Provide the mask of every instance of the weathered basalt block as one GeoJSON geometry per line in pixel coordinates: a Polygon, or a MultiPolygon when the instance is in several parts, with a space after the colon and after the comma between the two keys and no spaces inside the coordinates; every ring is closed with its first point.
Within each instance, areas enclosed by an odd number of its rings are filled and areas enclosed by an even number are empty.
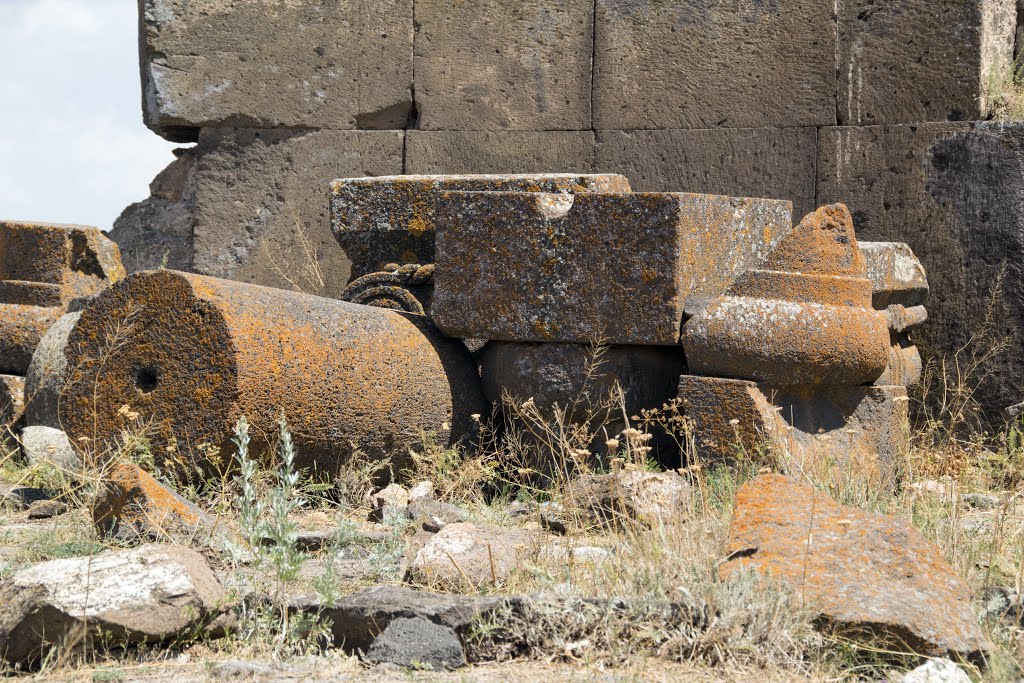
{"type": "Polygon", "coordinates": [[[5,375],[0,375],[0,435],[4,426],[10,426],[20,420],[24,413],[25,379],[19,376],[5,375]]]}
{"type": "Polygon", "coordinates": [[[544,174],[555,168],[562,172],[591,173],[594,163],[594,133],[588,130],[578,131],[472,131],[437,131],[409,130],[406,134],[405,173],[418,175],[443,174],[544,174]]]}
{"type": "Polygon", "coordinates": [[[629,178],[634,190],[642,192],[681,191],[736,196],[776,198],[793,201],[795,215],[801,216],[815,209],[814,168],[817,151],[817,133],[814,127],[796,128],[715,129],[703,130],[597,130],[594,171],[622,173],[629,178]]]}
{"type": "Polygon", "coordinates": [[[384,129],[405,127],[412,107],[413,0],[347,0],[343,2],[320,3],[259,0],[240,3],[217,0],[196,3],[185,0],[140,0],[143,111],[147,126],[172,141],[195,141],[199,128],[235,125],[262,128],[384,129]]]}
{"type": "Polygon", "coordinates": [[[452,337],[523,341],[601,342],[636,345],[670,345],[678,343],[684,303],[689,296],[713,296],[723,292],[740,273],[763,259],[792,227],[790,202],[674,193],[616,194],[473,193],[451,192],[437,194],[437,268],[432,316],[440,329],[452,337]]]}
{"type": "Polygon", "coordinates": [[[80,317],[80,311],[63,315],[52,325],[41,339],[34,352],[25,377],[26,399],[25,413],[27,424],[61,429],[58,412],[58,407],[62,399],[61,393],[67,380],[68,368],[65,352],[69,335],[80,317]]]}
{"type": "Polygon", "coordinates": [[[793,0],[783,3],[717,3],[704,0],[682,3],[637,2],[633,0],[598,0],[594,57],[594,122],[597,129],[740,128],[831,125],[835,120],[835,41],[836,19],[833,6],[813,0],[793,0]]]}
{"type": "Polygon", "coordinates": [[[992,103],[989,84],[1007,76],[1012,65],[1017,12],[1013,0],[843,0],[838,3],[839,17],[838,111],[840,124],[866,125],[986,119],[992,103]]]}
{"type": "Polygon", "coordinates": [[[434,262],[434,240],[437,222],[435,196],[438,191],[486,191],[568,193],[591,192],[630,192],[629,181],[623,176],[611,174],[594,175],[558,174],[544,175],[507,175],[393,176],[373,178],[356,178],[337,180],[331,184],[331,223],[332,231],[352,263],[352,279],[380,270],[383,265],[390,263],[410,263],[429,264],[434,262]]]}
{"type": "Polygon", "coordinates": [[[581,130],[591,128],[591,101],[594,3],[590,0],[566,0],[555,4],[541,0],[521,0],[511,3],[500,0],[476,0],[470,3],[452,3],[446,0],[416,0],[415,80],[419,127],[425,130],[484,130],[507,129],[544,130],[581,130]]]}
{"type": "Polygon", "coordinates": [[[140,419],[152,425],[153,451],[170,462],[181,457],[202,467],[214,452],[230,453],[230,430],[243,414],[250,420],[254,456],[268,448],[282,411],[292,425],[299,465],[329,476],[357,450],[368,459],[385,459],[400,473],[420,433],[434,433],[442,443],[454,444],[474,430],[473,414],[486,413],[476,372],[464,347],[437,334],[426,319],[297,293],[165,270],[137,273],[99,297],[85,310],[68,339],[66,357],[71,371],[59,409],[60,421],[72,439],[109,440],[140,419]],[[134,324],[124,328],[124,341],[100,360],[98,349],[108,330],[130,319],[134,324]]]}

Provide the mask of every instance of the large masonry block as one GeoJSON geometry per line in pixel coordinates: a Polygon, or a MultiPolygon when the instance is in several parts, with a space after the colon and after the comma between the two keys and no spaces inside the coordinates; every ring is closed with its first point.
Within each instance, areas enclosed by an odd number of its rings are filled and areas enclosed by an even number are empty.
{"type": "Polygon", "coordinates": [[[593,0],[565,0],[555,3],[538,0],[475,0],[471,2],[452,2],[448,0],[416,0],[415,77],[419,127],[426,130],[579,130],[591,127],[591,67],[593,48],[593,0]]]}
{"type": "Polygon", "coordinates": [[[418,175],[439,174],[476,174],[549,173],[555,171],[562,173],[590,173],[594,162],[594,133],[589,131],[427,131],[410,130],[407,134],[405,166],[405,173],[418,175]]]}
{"type": "Polygon", "coordinates": [[[713,2],[706,0],[667,3],[630,0],[597,0],[594,88],[594,124],[598,129],[741,128],[832,125],[835,121],[835,41],[836,21],[833,4],[816,0],[788,0],[784,2],[713,2]]]}
{"type": "Polygon", "coordinates": [[[634,190],[643,192],[675,191],[786,199],[793,202],[796,216],[801,217],[815,209],[815,182],[816,130],[812,128],[754,129],[598,131],[594,170],[621,173],[630,178],[634,190]]]}
{"type": "Polygon", "coordinates": [[[439,191],[471,191],[560,192],[631,192],[629,181],[624,176],[612,174],[591,175],[579,174],[523,174],[519,175],[415,175],[338,179],[331,184],[331,211],[332,231],[351,262],[353,279],[381,269],[385,264],[396,263],[432,264],[435,259],[436,208],[435,197],[439,191]]]}
{"type": "Polygon", "coordinates": [[[278,0],[203,0],[141,0],[141,44],[144,114],[148,126],[168,139],[179,141],[195,140],[199,128],[226,125],[352,129],[404,128],[412,108],[412,62],[413,0],[334,0],[330,2],[282,2],[278,0]]]}
{"type": "Polygon", "coordinates": [[[204,131],[199,144],[201,149],[196,174],[193,270],[197,273],[318,294],[337,296],[348,282],[349,263],[330,231],[328,199],[330,182],[339,177],[401,174],[403,137],[402,131],[282,131],[221,129],[204,131]]]}
{"type": "Polygon", "coordinates": [[[986,118],[992,102],[986,87],[1010,69],[1013,57],[1017,10],[1014,0],[840,0],[838,121],[842,124],[855,125],[889,124],[986,118]]]}
{"type": "Polygon", "coordinates": [[[916,330],[914,336],[925,356],[952,355],[963,347],[981,351],[1005,338],[1010,348],[988,361],[977,396],[993,417],[1000,417],[1002,408],[1024,400],[1024,391],[1019,380],[1024,366],[1024,282],[1019,265],[1024,261],[1024,124],[936,123],[919,125],[824,129],[820,134],[818,201],[844,201],[853,213],[858,236],[867,239],[907,242],[927,269],[930,291],[928,309],[929,323],[916,330]]]}
{"type": "Polygon", "coordinates": [[[627,194],[464,193],[448,192],[437,195],[437,267],[432,315],[439,328],[450,336],[498,340],[667,345],[678,344],[685,299],[718,295],[741,273],[761,261],[792,228],[790,202],[717,196],[663,193],[627,194]]]}

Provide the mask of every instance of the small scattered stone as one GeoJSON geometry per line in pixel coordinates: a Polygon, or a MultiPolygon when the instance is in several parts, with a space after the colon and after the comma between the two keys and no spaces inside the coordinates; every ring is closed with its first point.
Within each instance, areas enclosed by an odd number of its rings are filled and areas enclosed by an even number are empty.
{"type": "Polygon", "coordinates": [[[28,509],[28,520],[38,520],[47,519],[64,514],[68,509],[65,503],[55,500],[41,500],[32,504],[28,509]]]}
{"type": "Polygon", "coordinates": [[[1002,503],[1002,499],[994,495],[979,493],[968,493],[961,496],[963,502],[970,507],[979,510],[989,510],[999,507],[1002,503]]]}
{"type": "Polygon", "coordinates": [[[256,661],[227,661],[214,666],[209,672],[211,677],[215,679],[229,679],[242,678],[246,679],[269,676],[278,673],[285,673],[298,672],[297,668],[281,664],[256,661]]]}
{"type": "Polygon", "coordinates": [[[37,502],[49,500],[51,497],[47,491],[37,488],[3,483],[0,483],[0,502],[17,511],[19,511],[27,509],[37,502]]]}
{"type": "Polygon", "coordinates": [[[501,581],[519,567],[536,544],[534,535],[528,531],[464,523],[447,524],[417,552],[409,570],[409,579],[422,583],[440,583],[451,587],[480,586],[501,581]]]}
{"type": "Polygon", "coordinates": [[[49,464],[70,473],[80,472],[82,468],[82,460],[74,449],[66,434],[62,430],[41,426],[30,426],[23,429],[20,438],[23,452],[26,460],[30,465],[49,464]]]}
{"type": "Polygon", "coordinates": [[[467,513],[457,506],[447,502],[434,500],[426,497],[414,498],[408,507],[408,514],[415,522],[422,523],[437,518],[444,524],[464,522],[468,519],[467,513]]]}
{"type": "Polygon", "coordinates": [[[970,683],[971,679],[961,667],[946,658],[933,658],[905,675],[900,679],[900,683],[970,683]]]}
{"type": "Polygon", "coordinates": [[[567,532],[567,525],[564,508],[561,504],[548,501],[540,503],[539,507],[540,514],[540,521],[542,528],[556,533],[563,534],[567,532]]]}
{"type": "Polygon", "coordinates": [[[459,668],[466,665],[466,657],[460,640],[454,630],[419,617],[394,619],[375,640],[367,653],[367,660],[373,663],[393,663],[404,667],[421,668],[428,668],[432,670],[449,670],[459,668]]]}
{"type": "Polygon", "coordinates": [[[506,516],[511,519],[514,519],[533,516],[535,509],[535,504],[531,502],[515,501],[507,505],[505,512],[506,516]]]}
{"type": "Polygon", "coordinates": [[[368,516],[369,521],[390,524],[409,519],[408,507],[410,500],[409,490],[398,484],[393,483],[372,495],[371,502],[373,507],[368,516]]]}
{"type": "Polygon", "coordinates": [[[436,516],[432,516],[428,519],[422,521],[422,530],[432,533],[436,533],[446,526],[445,522],[436,516]]]}
{"type": "Polygon", "coordinates": [[[601,523],[613,522],[617,523],[638,522],[649,525],[668,524],[683,521],[692,495],[690,483],[675,472],[649,472],[641,470],[625,470],[611,474],[583,476],[577,481],[571,492],[571,496],[579,507],[590,512],[601,523]]]}
{"type": "Polygon", "coordinates": [[[432,481],[423,481],[418,483],[409,490],[409,498],[410,502],[415,501],[421,498],[428,498],[433,499],[435,495],[435,487],[432,481]]]}
{"type": "Polygon", "coordinates": [[[999,586],[987,586],[982,591],[982,609],[985,617],[991,619],[1003,619],[1024,626],[1024,597],[1015,588],[999,586]]]}

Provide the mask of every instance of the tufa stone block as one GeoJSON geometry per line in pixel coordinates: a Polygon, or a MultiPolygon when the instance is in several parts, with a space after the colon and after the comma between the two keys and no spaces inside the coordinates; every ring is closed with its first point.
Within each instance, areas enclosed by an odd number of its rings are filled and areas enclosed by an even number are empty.
{"type": "Polygon", "coordinates": [[[678,344],[685,298],[721,294],[738,274],[760,261],[792,227],[790,202],[679,193],[611,194],[478,193],[448,192],[437,195],[437,267],[432,315],[439,328],[449,336],[500,340],[655,345],[678,344]]]}
{"type": "Polygon", "coordinates": [[[477,175],[393,176],[336,180],[331,185],[331,224],[334,235],[351,261],[353,279],[378,270],[387,263],[410,263],[429,264],[434,262],[434,240],[436,229],[435,195],[439,191],[475,191],[560,192],[630,192],[629,181],[623,176],[611,174],[597,175],[560,174],[542,175],[525,174],[521,175],[477,175]]]}
{"type": "Polygon", "coordinates": [[[832,125],[835,121],[835,42],[836,20],[833,5],[813,0],[719,3],[702,0],[684,3],[640,2],[633,0],[597,0],[594,75],[594,122],[597,129],[746,128],[832,125]]]}
{"type": "Polygon", "coordinates": [[[418,127],[425,130],[486,130],[509,129],[540,130],[582,130],[591,128],[591,101],[594,3],[590,0],[565,0],[556,4],[542,0],[451,2],[447,0],[416,0],[415,74],[418,127]]]}
{"type": "Polygon", "coordinates": [[[643,192],[682,191],[737,196],[777,198],[792,201],[796,215],[801,216],[815,209],[814,171],[817,134],[815,128],[760,128],[756,129],[670,130],[598,130],[594,171],[621,173],[629,177],[634,190],[643,192]]]}
{"type": "Polygon", "coordinates": [[[1006,78],[1012,65],[1017,12],[1012,0],[842,0],[839,5],[838,123],[846,125],[868,125],[985,119],[994,104],[989,88],[991,82],[1006,78]]]}
{"type": "Polygon", "coordinates": [[[326,3],[250,0],[243,3],[215,0],[192,2],[185,0],[140,0],[141,51],[144,119],[150,128],[172,141],[196,141],[199,128],[237,125],[256,128],[390,129],[406,127],[412,106],[413,0],[348,0],[326,3]]]}

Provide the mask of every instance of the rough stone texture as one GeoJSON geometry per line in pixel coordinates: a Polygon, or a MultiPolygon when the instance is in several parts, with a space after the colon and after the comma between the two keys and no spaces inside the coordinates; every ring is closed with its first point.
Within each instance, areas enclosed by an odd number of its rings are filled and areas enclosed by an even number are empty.
{"type": "Polygon", "coordinates": [[[676,345],[686,298],[693,295],[713,296],[725,290],[737,274],[764,258],[791,227],[789,202],[675,193],[619,194],[466,193],[448,192],[437,194],[437,267],[432,315],[439,328],[449,336],[519,341],[605,342],[611,344],[676,345]]]}
{"type": "Polygon", "coordinates": [[[835,42],[836,20],[833,5],[815,0],[757,3],[716,3],[705,0],[683,3],[668,3],[627,0],[598,0],[594,58],[594,122],[597,129],[732,128],[832,125],[835,121],[835,42]]]}
{"type": "Polygon", "coordinates": [[[446,670],[459,668],[467,664],[461,641],[453,629],[420,617],[406,618],[396,618],[375,638],[366,655],[367,661],[378,664],[389,663],[404,667],[427,668],[431,670],[446,670]]]}
{"type": "Polygon", "coordinates": [[[822,131],[818,168],[820,201],[844,201],[852,211],[859,236],[872,240],[895,240],[908,243],[927,270],[932,295],[929,301],[929,323],[915,332],[915,340],[925,356],[952,355],[975,336],[977,349],[996,339],[1008,338],[1009,349],[990,362],[988,376],[975,395],[994,420],[1002,421],[1002,409],[1024,399],[1018,378],[1024,359],[1024,283],[1017,264],[1024,262],[1024,124],[935,123],[922,125],[831,129],[822,131]]]}
{"type": "Polygon", "coordinates": [[[199,3],[186,0],[140,0],[143,109],[147,126],[173,141],[194,141],[197,128],[230,125],[257,127],[313,127],[331,129],[365,129],[404,128],[412,108],[413,0],[346,0],[342,2],[320,3],[253,0],[243,3],[215,0],[199,3]]]}
{"type": "Polygon", "coordinates": [[[637,522],[654,527],[682,522],[686,518],[692,495],[691,484],[675,472],[650,472],[639,470],[625,470],[603,475],[587,475],[575,481],[571,488],[571,496],[576,504],[602,523],[628,524],[637,522]]]}
{"type": "Polygon", "coordinates": [[[713,300],[690,318],[683,327],[682,340],[691,373],[761,381],[777,385],[856,385],[875,381],[886,369],[891,346],[886,315],[871,307],[872,284],[866,277],[866,264],[854,235],[852,219],[846,207],[838,203],[810,213],[761,262],[767,270],[750,270],[735,281],[725,294],[713,300]]]}
{"type": "Polygon", "coordinates": [[[409,569],[409,580],[422,584],[454,587],[475,588],[500,582],[520,566],[538,543],[533,533],[523,530],[478,525],[471,523],[455,523],[446,525],[417,552],[409,569]]]}
{"type": "Polygon", "coordinates": [[[295,601],[291,607],[297,611],[323,615],[330,620],[334,644],[349,651],[367,651],[376,637],[396,619],[422,619],[453,630],[464,635],[476,618],[501,604],[504,598],[430,593],[392,585],[376,585],[341,598],[332,604],[320,604],[310,599],[295,601]]]}
{"type": "Polygon", "coordinates": [[[35,349],[25,377],[25,394],[27,398],[25,409],[26,424],[33,426],[40,426],[61,429],[58,411],[62,399],[61,395],[67,379],[68,367],[65,352],[69,335],[80,317],[80,311],[63,315],[50,327],[35,349]]]}
{"type": "Polygon", "coordinates": [[[198,507],[166,487],[133,463],[115,463],[105,473],[100,494],[95,499],[92,509],[93,522],[100,534],[117,535],[125,539],[146,538],[157,540],[172,539],[191,542],[209,540],[216,522],[198,507]]]}
{"type": "Polygon", "coordinates": [[[175,149],[176,159],[150,183],[150,197],[127,207],[115,221],[109,237],[119,245],[123,263],[129,272],[165,267],[178,270],[190,270],[192,265],[195,218],[196,171],[199,147],[175,149]]]}
{"type": "Polygon", "coordinates": [[[391,263],[408,263],[429,264],[435,261],[434,240],[436,229],[436,213],[434,198],[438,191],[590,192],[630,192],[629,181],[623,176],[611,174],[597,175],[562,174],[544,175],[507,175],[392,176],[376,178],[354,178],[337,180],[331,184],[331,225],[333,233],[352,263],[351,279],[382,269],[383,265],[391,263]]]}
{"type": "Polygon", "coordinates": [[[824,476],[834,472],[852,472],[864,480],[891,486],[899,474],[898,465],[905,450],[908,431],[908,402],[905,388],[901,386],[849,387],[830,387],[823,391],[802,388],[786,390],[745,381],[683,375],[678,392],[684,412],[693,422],[694,443],[702,463],[734,463],[741,457],[754,458],[764,455],[765,446],[773,451],[767,465],[781,465],[791,472],[815,472],[824,476]]]}
{"type": "Polygon", "coordinates": [[[782,475],[761,475],[738,490],[726,551],[732,558],[719,568],[724,579],[737,570],[753,570],[791,584],[803,599],[839,629],[870,633],[887,646],[938,657],[948,653],[974,657],[990,648],[972,610],[970,590],[943,559],[941,551],[928,541],[907,520],[874,514],[833,502],[827,495],[782,475]]]}
{"type": "Polygon", "coordinates": [[[24,377],[9,375],[0,375],[0,427],[9,427],[20,420],[24,413],[25,381],[24,377]]]}
{"type": "Polygon", "coordinates": [[[30,364],[33,351],[47,330],[60,316],[72,299],[94,295],[124,276],[117,246],[95,227],[30,222],[0,221],[0,373],[24,375],[30,364]]]}
{"type": "Polygon", "coordinates": [[[183,547],[149,545],[130,550],[108,552],[97,556],[54,560],[35,565],[17,572],[0,586],[0,655],[11,664],[34,662],[51,647],[74,635],[81,636],[81,645],[88,645],[104,634],[118,644],[157,642],[175,638],[202,626],[215,616],[224,598],[222,587],[204,558],[196,552],[183,547]]]}
{"type": "Polygon", "coordinates": [[[82,460],[63,431],[45,426],[26,426],[20,434],[20,440],[22,451],[27,462],[32,465],[50,464],[68,473],[76,473],[82,471],[82,460]]]}
{"type": "Polygon", "coordinates": [[[37,502],[51,500],[51,494],[42,489],[0,482],[0,503],[19,511],[27,509],[37,502]]]}
{"type": "Polygon", "coordinates": [[[992,72],[999,73],[1009,69],[1012,61],[1017,14],[1012,0],[844,0],[838,3],[839,18],[838,113],[840,124],[868,125],[935,121],[985,119],[990,106],[986,90],[992,72]]]}
{"type": "Polygon", "coordinates": [[[415,0],[415,97],[419,116],[418,127],[425,130],[485,130],[508,129],[543,130],[578,130],[590,128],[594,13],[593,0],[567,0],[563,2],[482,0],[454,3],[447,0],[415,0]]]}
{"type": "Polygon", "coordinates": [[[814,174],[817,132],[813,127],[792,128],[721,129],[703,130],[599,130],[596,134],[597,145],[593,169],[597,172],[621,173],[629,178],[634,190],[642,192],[680,191],[737,196],[774,198],[792,201],[796,215],[801,216],[815,209],[814,174]]]}
{"type": "Polygon", "coordinates": [[[950,660],[943,658],[939,659],[933,658],[907,673],[900,679],[899,683],[970,683],[971,679],[964,670],[950,660]]]}
{"type": "Polygon", "coordinates": [[[292,426],[299,465],[329,475],[358,448],[367,459],[387,459],[397,473],[402,470],[420,432],[433,432],[440,443],[453,445],[475,429],[471,414],[485,412],[478,379],[467,351],[459,342],[444,340],[423,318],[296,293],[165,270],[134,274],[96,299],[84,312],[69,339],[67,357],[71,372],[59,415],[73,441],[81,436],[102,440],[113,438],[138,419],[152,425],[153,452],[171,461],[179,456],[203,466],[212,449],[233,453],[228,437],[239,416],[246,415],[250,421],[254,457],[270,445],[282,410],[292,426]],[[99,362],[96,350],[110,326],[124,322],[130,315],[135,324],[125,332],[123,343],[99,362]]]}
{"type": "Polygon", "coordinates": [[[873,289],[873,305],[880,310],[896,304],[909,307],[923,304],[928,294],[929,288],[925,269],[908,244],[899,242],[871,242],[859,241],[858,245],[865,258],[867,269],[867,276],[871,280],[873,289]]]}
{"type": "Polygon", "coordinates": [[[546,174],[555,170],[560,173],[590,173],[594,164],[595,141],[593,131],[432,131],[410,130],[406,133],[405,173],[419,175],[446,174],[546,174]]]}
{"type": "Polygon", "coordinates": [[[330,131],[286,131],[217,129],[202,131],[197,171],[193,268],[196,273],[335,297],[339,296],[349,278],[349,261],[331,233],[327,198],[329,182],[340,177],[391,175],[402,173],[403,133],[399,131],[376,132],[330,131]]]}
{"type": "Polygon", "coordinates": [[[375,493],[371,497],[372,508],[367,516],[370,521],[381,522],[392,524],[408,519],[409,492],[406,488],[396,483],[391,483],[383,489],[375,493]]]}
{"type": "MultiPolygon", "coordinates": [[[[606,440],[628,426],[622,418],[623,406],[608,403],[617,385],[623,392],[625,412],[630,419],[643,411],[659,408],[676,396],[679,378],[686,366],[681,349],[664,347],[615,346],[598,350],[582,344],[491,342],[478,354],[485,399],[503,408],[507,428],[516,429],[516,411],[501,401],[506,393],[516,407],[530,398],[543,420],[555,421],[555,405],[565,411],[562,422],[566,425],[579,424],[588,419],[605,426],[606,434],[596,436],[590,448],[597,453],[607,452],[606,440]]],[[[551,445],[533,436],[529,426],[519,424],[520,443],[531,448],[529,465],[540,472],[551,473],[557,464],[552,461],[551,445]]],[[[657,432],[651,444],[654,456],[673,465],[679,456],[675,441],[657,432]]]]}

